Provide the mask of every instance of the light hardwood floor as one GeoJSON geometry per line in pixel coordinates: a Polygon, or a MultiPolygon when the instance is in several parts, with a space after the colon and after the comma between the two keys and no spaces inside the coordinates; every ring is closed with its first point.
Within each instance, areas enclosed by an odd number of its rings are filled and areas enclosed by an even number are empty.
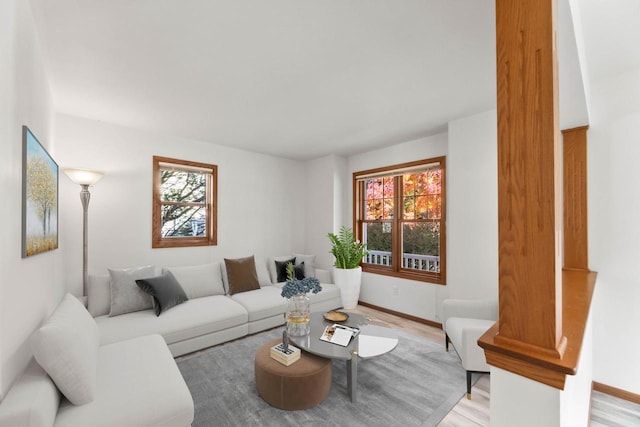
{"type": "MultiPolygon", "coordinates": [[[[459,402],[441,422],[438,427],[488,427],[490,423],[490,383],[488,373],[480,376],[472,389],[472,397],[470,401],[464,395],[459,402]]],[[[601,393],[594,391],[592,395],[591,414],[591,427],[640,427],[640,405],[636,404],[601,393]]],[[[410,333],[421,336],[444,345],[444,333],[441,329],[406,319],[368,307],[359,305],[354,311],[368,316],[372,322],[404,330],[410,333]]]]}

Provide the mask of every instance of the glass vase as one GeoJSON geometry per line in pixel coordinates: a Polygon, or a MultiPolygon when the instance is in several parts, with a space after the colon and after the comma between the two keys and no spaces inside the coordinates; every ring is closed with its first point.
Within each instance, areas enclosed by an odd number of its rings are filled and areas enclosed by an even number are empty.
{"type": "Polygon", "coordinates": [[[287,303],[286,324],[286,328],[288,336],[303,336],[309,334],[310,330],[309,320],[310,322],[310,301],[306,294],[297,294],[290,298],[287,303]]]}

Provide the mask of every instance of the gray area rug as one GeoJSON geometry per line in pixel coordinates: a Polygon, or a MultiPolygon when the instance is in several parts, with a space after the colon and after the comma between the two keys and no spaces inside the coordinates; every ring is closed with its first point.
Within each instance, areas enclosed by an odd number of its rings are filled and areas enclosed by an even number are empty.
{"type": "Polygon", "coordinates": [[[466,391],[465,373],[454,350],[445,353],[443,344],[434,343],[423,338],[398,330],[399,346],[391,353],[372,359],[361,360],[358,365],[358,401],[354,405],[348,397],[346,383],[346,362],[333,360],[333,384],[328,397],[319,405],[308,410],[286,411],[272,407],[261,399],[256,391],[254,377],[254,357],[257,350],[267,341],[281,336],[283,328],[276,328],[178,358],[177,363],[193,396],[195,407],[195,418],[193,426],[364,426],[436,426],[461,398],[466,391]]]}

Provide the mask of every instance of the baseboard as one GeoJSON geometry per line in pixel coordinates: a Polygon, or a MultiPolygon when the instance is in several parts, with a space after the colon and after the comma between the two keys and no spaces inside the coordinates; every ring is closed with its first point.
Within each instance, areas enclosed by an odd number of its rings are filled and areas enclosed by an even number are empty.
{"type": "Polygon", "coordinates": [[[640,404],[640,395],[624,390],[604,384],[598,382],[592,381],[592,389],[612,396],[618,398],[637,404],[640,404]]]}
{"type": "Polygon", "coordinates": [[[399,317],[436,328],[442,329],[442,324],[440,323],[421,318],[404,313],[377,306],[372,304],[361,301],[358,301],[358,304],[367,307],[399,317]]]}

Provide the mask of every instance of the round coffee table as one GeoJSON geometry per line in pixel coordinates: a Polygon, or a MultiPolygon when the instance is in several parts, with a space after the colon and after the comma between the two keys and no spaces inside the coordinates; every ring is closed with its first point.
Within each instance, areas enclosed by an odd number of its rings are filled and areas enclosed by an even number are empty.
{"type": "Polygon", "coordinates": [[[312,354],[331,359],[346,360],[347,386],[352,402],[357,402],[357,370],[358,360],[376,357],[386,354],[395,349],[398,343],[398,335],[393,329],[375,325],[369,325],[366,317],[356,313],[347,313],[350,317],[345,321],[339,323],[347,326],[360,329],[360,332],[346,347],[321,340],[320,337],[324,331],[325,327],[337,323],[325,320],[322,312],[311,313],[310,331],[308,335],[300,337],[290,337],[291,342],[298,347],[312,354]]]}

